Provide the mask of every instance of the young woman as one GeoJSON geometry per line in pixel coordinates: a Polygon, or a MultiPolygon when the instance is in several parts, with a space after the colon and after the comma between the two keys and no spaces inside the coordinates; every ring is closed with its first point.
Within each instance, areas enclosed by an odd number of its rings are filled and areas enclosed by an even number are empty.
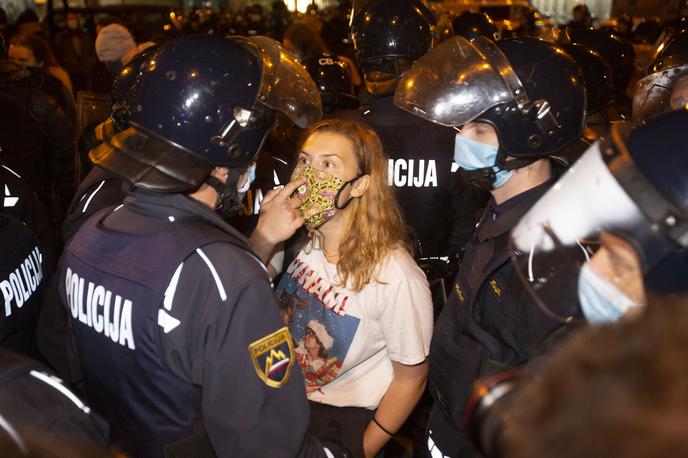
{"type": "Polygon", "coordinates": [[[307,394],[311,403],[311,428],[317,436],[335,422],[340,426],[343,440],[354,456],[374,457],[404,422],[422,394],[426,382],[428,354],[433,322],[431,298],[426,278],[410,255],[406,242],[405,227],[392,191],[387,184],[387,160],[377,135],[363,124],[333,119],[320,122],[307,131],[292,179],[306,182],[295,191],[310,239],[286,270],[277,289],[295,343],[296,357],[304,374],[307,394]]]}
{"type": "Polygon", "coordinates": [[[36,73],[39,77],[36,81],[37,86],[43,91],[55,99],[72,123],[76,123],[76,111],[71,82],[69,75],[56,61],[48,44],[41,36],[35,35],[19,35],[14,38],[9,48],[9,59],[14,63],[21,66],[36,69],[36,73]]]}
{"type": "Polygon", "coordinates": [[[34,34],[18,35],[13,39],[9,49],[9,57],[12,62],[28,67],[41,68],[46,72],[59,80],[65,87],[71,96],[73,93],[73,88],[70,77],[64,68],[60,66],[53,54],[48,43],[41,36],[34,34]]]}

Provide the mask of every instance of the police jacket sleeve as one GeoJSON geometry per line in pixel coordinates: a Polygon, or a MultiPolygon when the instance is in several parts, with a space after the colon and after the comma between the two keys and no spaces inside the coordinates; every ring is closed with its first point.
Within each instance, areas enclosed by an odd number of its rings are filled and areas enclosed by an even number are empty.
{"type": "Polygon", "coordinates": [[[258,260],[242,250],[227,244],[218,243],[204,247],[184,262],[169,314],[181,323],[176,328],[161,332],[166,362],[173,372],[202,389],[202,415],[209,438],[218,456],[269,457],[324,456],[316,441],[305,440],[310,415],[300,370],[295,361],[291,337],[281,320],[269,278],[258,260]]]}
{"type": "Polygon", "coordinates": [[[75,136],[71,124],[63,111],[53,99],[41,93],[34,93],[30,99],[30,112],[36,118],[37,124],[41,126],[48,142],[49,165],[52,185],[58,200],[59,211],[64,212],[74,192],[75,184],[74,166],[75,136]]]}

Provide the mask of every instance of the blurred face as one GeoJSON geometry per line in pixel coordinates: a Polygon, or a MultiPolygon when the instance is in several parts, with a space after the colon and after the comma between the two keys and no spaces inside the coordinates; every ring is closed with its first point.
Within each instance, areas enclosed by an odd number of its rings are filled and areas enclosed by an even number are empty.
{"type": "Polygon", "coordinates": [[[311,329],[307,329],[304,338],[304,347],[311,353],[316,355],[320,350],[320,344],[317,338],[311,329]]]}
{"type": "Polygon", "coordinates": [[[472,141],[496,147],[499,147],[499,140],[496,131],[490,124],[482,122],[469,122],[462,127],[460,131],[459,136],[472,141]]]}
{"type": "Polygon", "coordinates": [[[36,68],[41,67],[43,63],[37,61],[31,49],[23,46],[11,45],[8,52],[10,61],[16,64],[28,67],[32,67],[36,68]]]}
{"type": "Polygon", "coordinates": [[[79,26],[79,19],[77,15],[75,14],[71,13],[67,15],[67,18],[66,23],[68,28],[72,30],[76,30],[79,26]]]}
{"type": "Polygon", "coordinates": [[[601,247],[589,261],[589,267],[614,285],[636,303],[646,305],[647,301],[645,294],[641,264],[635,249],[625,240],[609,233],[603,232],[600,238],[601,247]]]}

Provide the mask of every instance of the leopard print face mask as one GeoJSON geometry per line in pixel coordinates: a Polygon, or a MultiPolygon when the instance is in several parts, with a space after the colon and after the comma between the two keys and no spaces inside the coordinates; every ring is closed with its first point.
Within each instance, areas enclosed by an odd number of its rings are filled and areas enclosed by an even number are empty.
{"type": "Polygon", "coordinates": [[[354,181],[360,177],[357,177],[346,182],[328,173],[309,166],[296,168],[291,179],[293,181],[304,176],[307,182],[295,190],[295,196],[299,198],[301,202],[299,209],[305,221],[305,225],[308,231],[313,231],[319,227],[334,216],[338,210],[344,209],[350,203],[351,197],[343,206],[338,206],[338,199],[343,189],[354,181]]]}

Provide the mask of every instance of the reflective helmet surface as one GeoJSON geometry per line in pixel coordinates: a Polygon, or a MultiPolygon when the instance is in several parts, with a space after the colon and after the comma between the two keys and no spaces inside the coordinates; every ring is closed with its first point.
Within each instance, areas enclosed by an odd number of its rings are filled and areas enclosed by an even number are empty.
{"type": "Polygon", "coordinates": [[[562,41],[581,44],[599,53],[611,68],[613,73],[614,81],[614,85],[618,95],[623,96],[632,76],[634,69],[634,61],[635,57],[632,45],[617,35],[609,31],[587,28],[577,29],[567,28],[562,37],[562,41]]]}
{"type": "Polygon", "coordinates": [[[146,60],[159,46],[151,46],[133,57],[131,60],[118,71],[114,79],[111,89],[112,111],[112,117],[118,127],[117,128],[121,130],[127,126],[129,121],[129,114],[133,111],[131,104],[127,102],[127,99],[132,97],[131,91],[134,87],[141,73],[141,66],[146,60]]]}
{"type": "Polygon", "coordinates": [[[583,129],[585,102],[585,90],[581,71],[573,59],[561,49],[550,43],[532,38],[508,39],[495,43],[483,37],[471,41],[457,36],[433,49],[416,63],[402,78],[395,93],[395,104],[401,108],[433,122],[448,126],[460,126],[471,121],[489,122],[496,130],[499,137],[500,149],[510,156],[522,158],[539,158],[553,154],[575,141],[581,134],[583,129]]]}
{"type": "Polygon", "coordinates": [[[295,57],[275,41],[266,37],[222,37],[211,35],[189,35],[166,43],[149,55],[140,67],[140,75],[126,100],[131,128],[114,137],[110,143],[90,153],[92,160],[103,167],[139,183],[142,187],[170,192],[195,188],[213,166],[244,167],[255,159],[266,134],[273,123],[274,109],[282,112],[299,125],[305,127],[319,118],[322,113],[319,95],[311,78],[295,57]],[[148,173],[155,178],[144,182],[148,173]]]}
{"type": "Polygon", "coordinates": [[[571,55],[582,70],[586,91],[586,114],[591,114],[603,111],[614,101],[615,91],[612,70],[606,63],[600,54],[585,46],[578,44],[564,44],[560,47],[571,55]]]}
{"type": "Polygon", "coordinates": [[[638,265],[624,256],[609,259],[618,273],[632,271],[642,278],[645,292],[656,294],[685,294],[688,290],[688,191],[688,158],[685,154],[685,130],[688,123],[688,111],[680,110],[652,119],[646,125],[614,124],[608,138],[595,143],[524,216],[511,233],[513,251],[512,256],[519,276],[539,306],[566,322],[578,304],[577,286],[583,267],[605,240],[604,233],[623,239],[637,255],[638,265]]]}
{"type": "Polygon", "coordinates": [[[303,63],[314,81],[320,93],[324,110],[349,109],[355,109],[358,105],[358,100],[355,95],[351,76],[351,72],[347,63],[334,54],[315,54],[303,60],[303,63]]]}
{"type": "Polygon", "coordinates": [[[111,89],[111,93],[113,104],[124,102],[128,93],[133,87],[137,79],[140,75],[140,68],[143,62],[154,52],[160,47],[158,46],[151,46],[136,55],[125,65],[119,70],[115,76],[111,89]]]}
{"type": "Polygon", "coordinates": [[[497,39],[499,30],[490,17],[484,13],[465,12],[453,19],[452,23],[454,34],[464,36],[470,40],[480,36],[493,40],[497,39]]]}
{"type": "MultiPolygon", "coordinates": [[[[144,65],[135,92],[135,106],[131,115],[131,123],[205,159],[211,164],[228,165],[233,158],[229,155],[226,147],[212,141],[234,117],[234,108],[252,109],[261,84],[262,68],[258,53],[240,41],[230,41],[219,37],[202,35],[193,35],[169,42],[152,55],[144,65]]],[[[238,141],[249,156],[253,156],[259,146],[259,135],[249,131],[238,141]]]]}
{"type": "Polygon", "coordinates": [[[634,93],[633,102],[633,118],[637,121],[644,121],[673,110],[684,109],[688,104],[688,30],[674,35],[662,45],[662,49],[658,51],[657,56],[648,69],[648,74],[637,82],[634,93]]]}
{"type": "Polygon", "coordinates": [[[426,53],[432,45],[431,27],[435,24],[431,12],[425,3],[412,0],[378,0],[368,2],[358,8],[354,7],[351,26],[353,41],[356,57],[360,65],[365,68],[369,64],[377,60],[384,59],[404,58],[417,59],[426,53]]]}

